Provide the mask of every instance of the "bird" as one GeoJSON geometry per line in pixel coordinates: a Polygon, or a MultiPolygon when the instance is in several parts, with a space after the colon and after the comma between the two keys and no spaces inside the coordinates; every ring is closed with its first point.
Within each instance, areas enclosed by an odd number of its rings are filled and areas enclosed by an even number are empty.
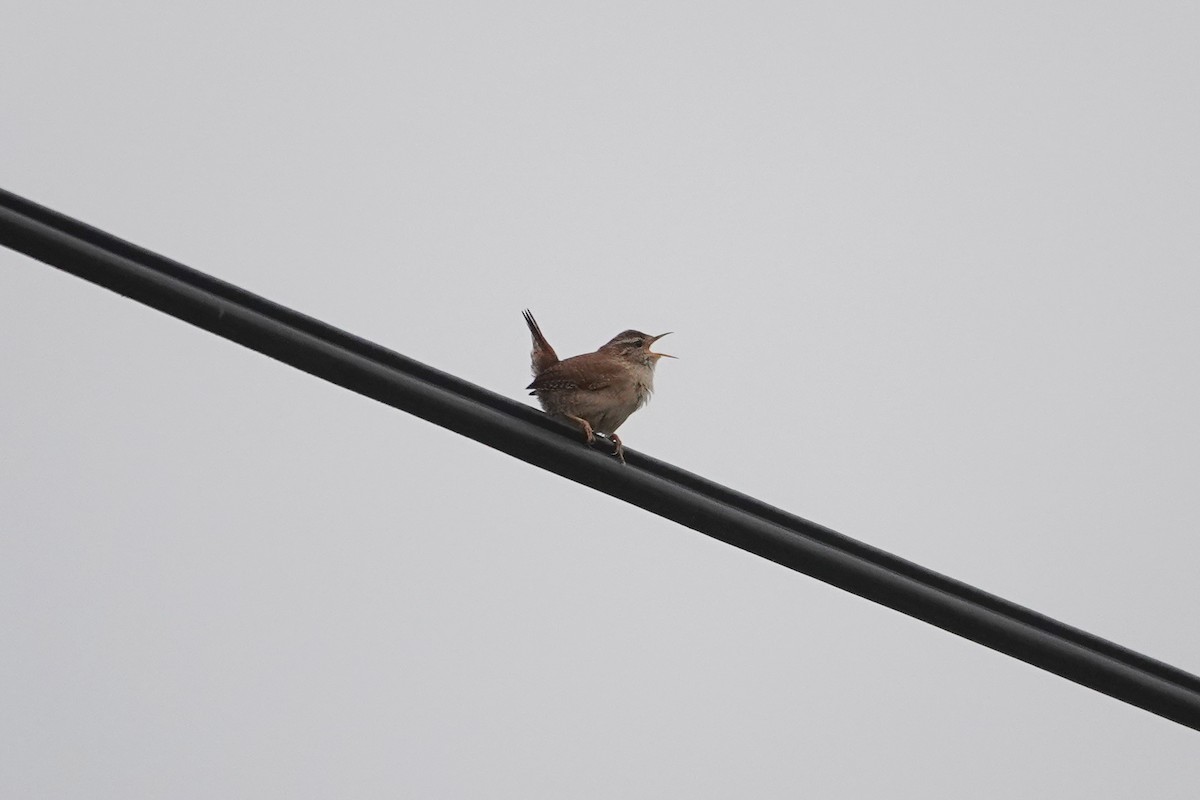
{"type": "Polygon", "coordinates": [[[615,457],[625,464],[623,444],[615,432],[631,414],[646,404],[652,394],[655,367],[661,358],[677,358],[671,355],[651,351],[649,346],[671,332],[653,336],[631,329],[619,333],[596,351],[560,360],[530,311],[525,309],[522,314],[532,337],[531,364],[534,379],[527,387],[531,396],[536,396],[545,412],[564,419],[579,427],[589,445],[595,441],[595,432],[607,434],[613,442],[615,457]]]}

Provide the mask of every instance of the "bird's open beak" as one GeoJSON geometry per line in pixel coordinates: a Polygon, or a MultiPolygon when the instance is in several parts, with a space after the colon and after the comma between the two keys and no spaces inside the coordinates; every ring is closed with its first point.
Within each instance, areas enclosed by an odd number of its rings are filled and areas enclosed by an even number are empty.
{"type": "Polygon", "coordinates": [[[675,356],[663,353],[658,353],[649,351],[649,347],[658,340],[670,334],[672,332],[668,332],[652,337],[646,346],[648,355],[659,357],[678,358],[675,356]]]}

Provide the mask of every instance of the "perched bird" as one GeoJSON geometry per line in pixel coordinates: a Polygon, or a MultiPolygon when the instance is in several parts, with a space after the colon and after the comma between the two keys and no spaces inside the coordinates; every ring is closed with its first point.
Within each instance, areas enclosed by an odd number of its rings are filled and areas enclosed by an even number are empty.
{"type": "Polygon", "coordinates": [[[614,443],[616,456],[624,463],[623,446],[615,431],[635,411],[647,403],[652,392],[655,366],[660,358],[674,356],[649,351],[650,346],[668,333],[652,336],[633,330],[623,331],[594,352],[578,355],[560,361],[529,310],[524,310],[523,315],[532,336],[531,362],[534,379],[528,387],[547,413],[561,417],[579,426],[589,444],[594,443],[594,432],[606,433],[614,443]]]}

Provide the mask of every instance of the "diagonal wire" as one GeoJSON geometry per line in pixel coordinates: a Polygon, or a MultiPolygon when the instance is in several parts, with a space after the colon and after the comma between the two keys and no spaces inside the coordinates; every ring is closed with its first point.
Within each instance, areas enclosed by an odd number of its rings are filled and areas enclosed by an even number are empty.
{"type": "Polygon", "coordinates": [[[649,456],[626,449],[627,466],[581,445],[566,427],[530,407],[423,364],[144,249],[0,189],[0,243],[8,247],[341,386],[397,408],[735,546],[1194,729],[1200,730],[1200,677],[1098,637],[838,533],[649,456]]]}

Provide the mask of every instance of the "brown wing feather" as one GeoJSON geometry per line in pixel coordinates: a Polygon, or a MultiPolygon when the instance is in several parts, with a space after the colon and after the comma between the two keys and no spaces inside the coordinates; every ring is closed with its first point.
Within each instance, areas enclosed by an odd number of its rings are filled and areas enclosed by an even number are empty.
{"type": "Polygon", "coordinates": [[[532,394],[539,392],[548,392],[583,389],[589,391],[597,391],[610,385],[617,376],[610,371],[596,365],[596,360],[608,360],[600,353],[587,353],[558,362],[541,372],[526,388],[533,390],[532,394]]]}

